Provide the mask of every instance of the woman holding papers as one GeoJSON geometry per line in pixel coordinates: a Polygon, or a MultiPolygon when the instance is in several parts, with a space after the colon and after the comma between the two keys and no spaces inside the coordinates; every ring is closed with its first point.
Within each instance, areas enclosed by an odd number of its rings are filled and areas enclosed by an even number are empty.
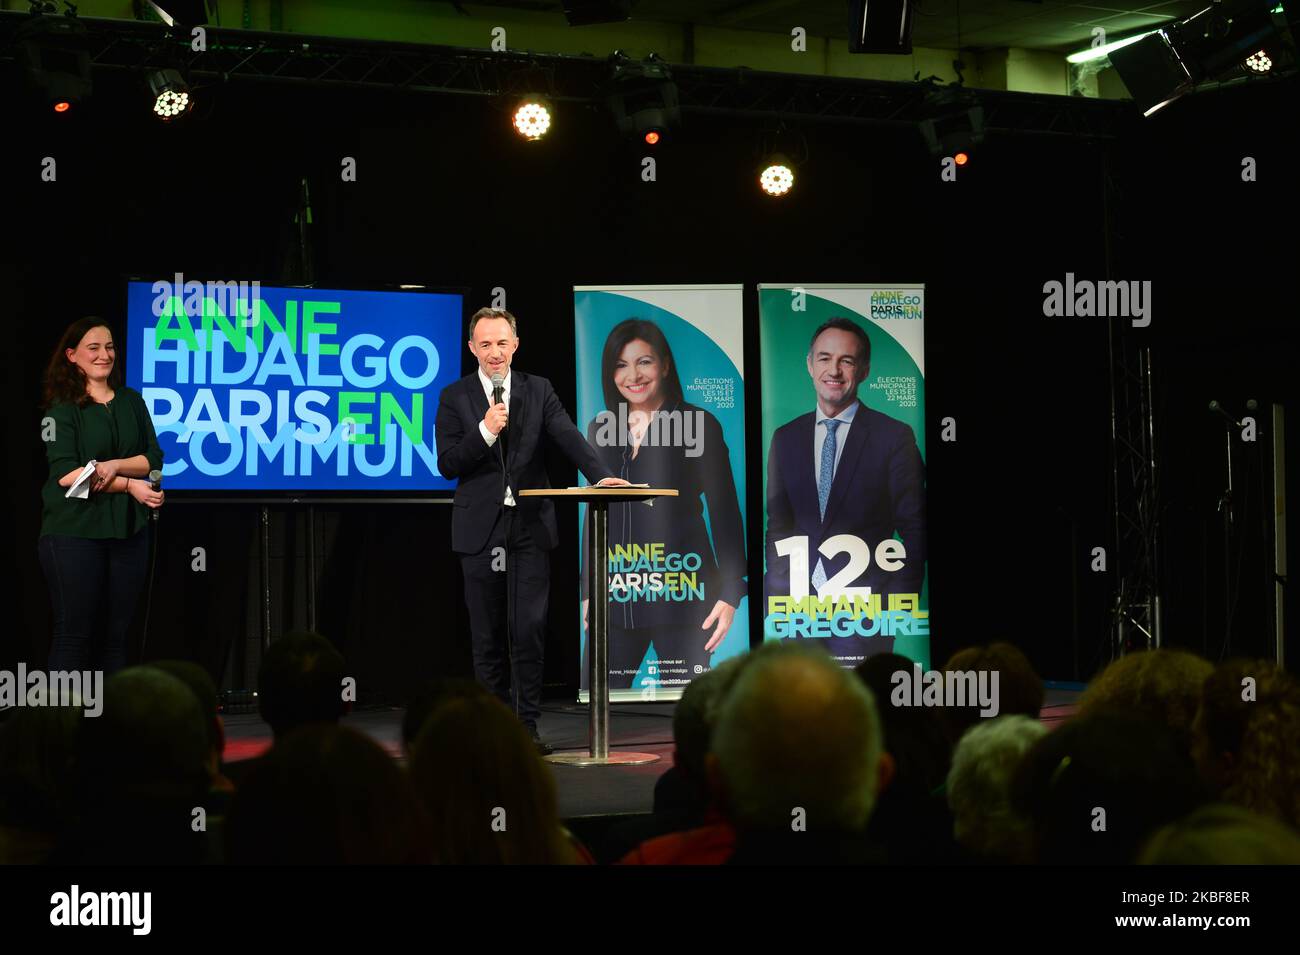
{"type": "Polygon", "coordinates": [[[53,603],[54,635],[47,669],[54,671],[101,669],[107,674],[125,666],[127,633],[147,574],[149,509],[162,506],[163,492],[152,489],[147,475],[162,466],[162,453],[142,395],[121,384],[112,332],[102,320],[90,316],[66,328],[45,372],[41,434],[46,446],[49,472],[42,491],[43,515],[38,551],[53,603]],[[103,633],[95,634],[102,613],[107,620],[103,633]]]}
{"type": "MultiPolygon", "coordinates": [[[[720,423],[711,412],[685,401],[671,347],[659,325],[633,317],[616,325],[605,342],[602,359],[602,385],[606,408],[589,425],[587,438],[611,473],[631,482],[678,489],[679,497],[610,505],[607,544],[617,558],[610,563],[609,688],[629,689],[652,643],[659,663],[652,684],[676,690],[709,668],[711,655],[727,635],[741,599],[746,593],[747,560],[742,520],[730,458],[720,423]]],[[[587,574],[582,574],[584,623],[588,618],[587,574]]]]}

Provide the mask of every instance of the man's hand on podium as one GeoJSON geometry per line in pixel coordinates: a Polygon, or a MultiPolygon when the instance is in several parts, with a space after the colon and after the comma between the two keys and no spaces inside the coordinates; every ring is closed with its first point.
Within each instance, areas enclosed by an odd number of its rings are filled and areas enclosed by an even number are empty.
{"type": "Polygon", "coordinates": [[[625,487],[630,486],[630,482],[624,479],[615,477],[607,477],[600,480],[596,485],[598,487],[625,487]]]}

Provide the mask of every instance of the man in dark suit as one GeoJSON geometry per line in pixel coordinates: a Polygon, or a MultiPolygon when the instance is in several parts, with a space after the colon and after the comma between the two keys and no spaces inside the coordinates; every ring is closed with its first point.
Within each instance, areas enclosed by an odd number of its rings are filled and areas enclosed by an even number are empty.
{"type": "MultiPolygon", "coordinates": [[[[859,537],[871,555],[869,564],[844,586],[869,588],[881,597],[882,610],[888,607],[888,594],[920,593],[925,567],[924,467],[911,426],[867,407],[856,395],[870,368],[870,341],[862,327],[847,318],[832,318],[815,331],[806,362],[817,396],[816,409],[785,424],[774,433],[768,457],[765,595],[790,595],[791,557],[777,554],[776,542],[795,536],[807,536],[810,595],[849,566],[851,555],[843,551],[830,559],[819,554],[821,543],[838,534],[859,537]],[[892,539],[897,531],[907,555],[898,569],[886,570],[876,561],[879,542],[892,539]]],[[[893,636],[828,638],[829,648],[844,659],[893,651],[893,636]]]]}
{"type": "Polygon", "coordinates": [[[548,379],[511,370],[511,361],[519,343],[516,319],[504,309],[483,308],[470,319],[468,347],[480,366],[475,372],[445,387],[440,396],[435,429],[439,472],[457,480],[452,517],[452,549],[460,555],[471,628],[473,661],[477,680],[510,706],[544,752],[550,751],[537,734],[543,673],[543,646],[549,594],[549,552],[559,542],[551,500],[514,496],[523,489],[551,487],[544,466],[544,440],[553,442],[589,480],[603,486],[627,486],[627,481],[611,476],[563,408],[548,379]],[[501,376],[501,400],[493,401],[495,375],[501,376]],[[513,611],[514,628],[508,628],[508,609],[513,611]]]}

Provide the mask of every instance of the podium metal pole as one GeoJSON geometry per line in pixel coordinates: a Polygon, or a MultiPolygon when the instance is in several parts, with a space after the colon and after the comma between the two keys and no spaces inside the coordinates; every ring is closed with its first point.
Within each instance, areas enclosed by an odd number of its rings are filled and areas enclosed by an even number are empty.
{"type": "Polygon", "coordinates": [[[587,499],[590,509],[590,532],[585,561],[589,578],[588,638],[591,643],[588,655],[589,717],[589,753],[556,753],[545,757],[546,761],[564,765],[582,767],[602,765],[635,765],[657,761],[660,757],[656,754],[640,752],[609,752],[609,716],[608,637],[609,603],[608,580],[608,499],[592,496],[587,499]]]}
{"type": "Polygon", "coordinates": [[[608,503],[600,500],[591,500],[590,505],[591,532],[586,562],[590,574],[589,637],[592,643],[589,655],[589,724],[590,756],[594,759],[606,759],[609,754],[608,741],[609,717],[608,654],[608,582],[607,563],[608,503]]]}

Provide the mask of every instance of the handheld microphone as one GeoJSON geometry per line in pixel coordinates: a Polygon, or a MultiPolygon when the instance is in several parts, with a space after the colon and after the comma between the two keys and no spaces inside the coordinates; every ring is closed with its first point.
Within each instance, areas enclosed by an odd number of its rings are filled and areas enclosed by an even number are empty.
{"type": "MultiPolygon", "coordinates": [[[[151,490],[160,491],[162,487],[162,474],[161,470],[155,469],[149,472],[148,479],[151,490]]],[[[159,508],[153,508],[150,512],[150,519],[156,521],[158,518],[159,508]]]]}
{"type": "Polygon", "coordinates": [[[491,383],[493,387],[493,405],[503,402],[503,388],[504,378],[498,371],[491,376],[491,383]]]}

